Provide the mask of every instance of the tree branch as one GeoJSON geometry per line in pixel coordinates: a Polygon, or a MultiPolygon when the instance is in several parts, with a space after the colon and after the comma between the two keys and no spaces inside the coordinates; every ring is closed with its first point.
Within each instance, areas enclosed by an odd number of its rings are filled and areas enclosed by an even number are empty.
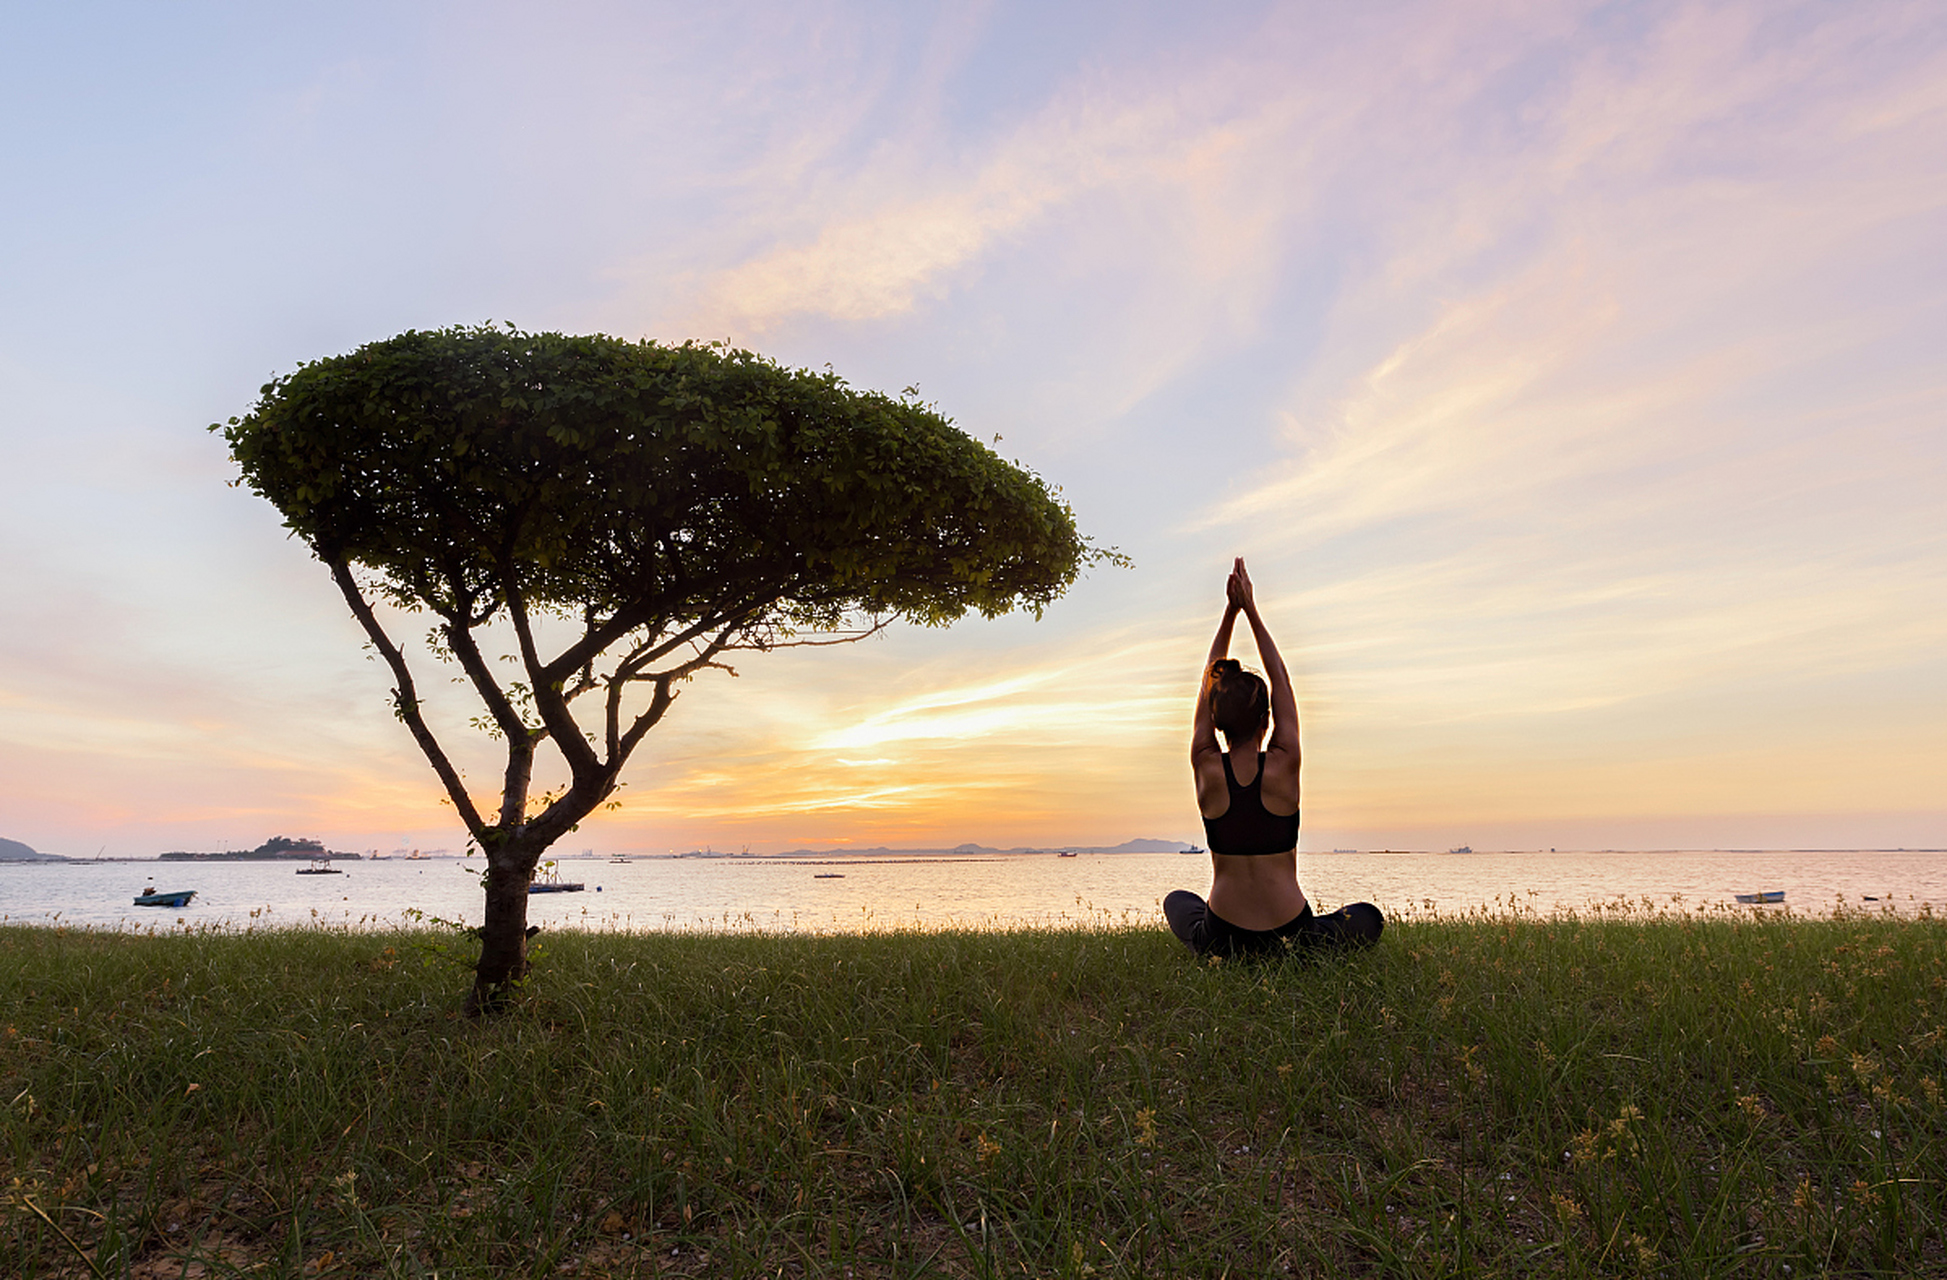
{"type": "MultiPolygon", "coordinates": [[[[664,715],[676,696],[673,687],[674,682],[714,663],[714,658],[725,649],[741,623],[731,623],[691,659],[674,667],[645,676],[631,675],[628,679],[650,679],[656,684],[656,692],[648,708],[633,721],[628,731],[617,738],[612,737],[611,760],[618,769],[642,738],[664,715]]],[[[611,706],[619,705],[612,695],[611,706]]]]}
{"type": "Polygon", "coordinates": [[[327,562],[334,578],[352,611],[390,667],[397,683],[394,692],[395,711],[406,724],[442,782],[469,832],[477,839],[484,839],[488,829],[468,794],[460,776],[425,723],[409,670],[402,653],[380,626],[370,606],[359,589],[347,562],[336,559],[327,562]]]}
{"type": "Polygon", "coordinates": [[[592,747],[586,742],[561,690],[561,681],[539,657],[524,597],[510,572],[507,596],[507,604],[518,641],[523,665],[528,673],[531,691],[537,711],[579,786],[584,778],[600,771],[601,763],[592,747]]]}
{"type": "Polygon", "coordinates": [[[510,742],[531,738],[530,728],[505,692],[499,685],[473,638],[470,628],[454,621],[451,616],[446,616],[442,627],[449,650],[453,653],[498,727],[510,742]]]}
{"type": "Polygon", "coordinates": [[[726,647],[734,650],[751,649],[768,652],[776,649],[800,647],[827,647],[858,642],[882,632],[905,615],[897,612],[872,618],[869,626],[840,633],[823,633],[813,638],[767,639],[748,645],[732,643],[726,647]]]}
{"type": "MultiPolygon", "coordinates": [[[[524,819],[532,776],[536,737],[492,674],[469,628],[447,615],[443,629],[447,644],[505,737],[509,755],[503,779],[498,826],[504,832],[517,828],[524,819]]],[[[464,602],[457,602],[461,617],[466,617],[464,602]]]]}

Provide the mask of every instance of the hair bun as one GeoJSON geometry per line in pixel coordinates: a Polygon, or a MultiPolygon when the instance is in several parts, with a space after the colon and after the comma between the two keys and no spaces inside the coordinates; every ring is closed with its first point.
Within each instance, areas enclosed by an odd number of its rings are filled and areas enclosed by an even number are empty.
{"type": "Polygon", "coordinates": [[[1263,732],[1269,719],[1269,693],[1263,679],[1245,670],[1238,659],[1225,657],[1211,662],[1206,687],[1214,726],[1233,741],[1263,732]]]}

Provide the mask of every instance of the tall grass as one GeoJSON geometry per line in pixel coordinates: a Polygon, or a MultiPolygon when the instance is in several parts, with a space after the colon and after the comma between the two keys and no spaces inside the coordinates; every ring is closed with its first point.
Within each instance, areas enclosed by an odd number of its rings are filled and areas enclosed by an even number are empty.
{"type": "Polygon", "coordinates": [[[1947,1071],[1947,942],[1936,919],[1846,914],[1819,920],[1621,904],[1585,917],[1536,918],[1512,903],[1504,913],[1396,920],[1376,951],[1313,963],[1197,964],[1159,928],[816,936],[552,934],[516,1013],[485,1025],[457,1018],[463,956],[433,933],[196,932],[154,937],[0,929],[0,1155],[6,1184],[0,1274],[29,1276],[298,1275],[1198,1276],[1344,1273],[1416,1275],[1914,1275],[1947,1273],[1941,1079],[1947,1071]]]}

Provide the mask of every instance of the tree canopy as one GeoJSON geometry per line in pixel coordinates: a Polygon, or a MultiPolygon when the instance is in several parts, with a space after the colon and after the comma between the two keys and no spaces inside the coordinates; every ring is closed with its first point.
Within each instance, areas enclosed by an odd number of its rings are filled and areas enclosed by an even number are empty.
{"type": "Polygon", "coordinates": [[[395,677],[394,702],[490,863],[482,981],[494,985],[519,976],[521,958],[493,959],[519,876],[519,933],[525,921],[525,886],[540,852],[611,794],[628,754],[669,708],[678,684],[731,648],[766,648],[863,620],[865,630],[897,616],[928,624],[1046,606],[1101,552],[1079,535],[1071,511],[1037,476],[1007,463],[916,399],[855,390],[834,374],[789,369],[747,350],[478,327],[411,332],[304,365],[266,385],[251,411],[219,427],[249,488],[272,502],[331,574],[395,677]],[[436,615],[435,651],[458,663],[510,753],[497,818],[478,809],[423,715],[405,650],[387,634],[372,606],[376,600],[436,615]],[[573,782],[530,806],[534,750],[546,741],[562,756],[573,782]],[[522,679],[503,683],[482,646],[483,628],[511,624],[522,679]],[[566,620],[574,637],[554,654],[541,653],[535,623],[543,617],[566,620]],[[601,706],[598,726],[578,721],[572,703],[592,693],[601,706]]]}
{"type": "Polygon", "coordinates": [[[406,334],[302,367],[266,386],[255,409],[223,430],[247,481],[326,562],[343,560],[376,570],[399,600],[473,611],[520,596],[528,609],[601,610],[644,622],[702,617],[738,597],[786,622],[830,622],[847,610],[899,614],[924,623],[1045,605],[1073,581],[1086,552],[1070,513],[1037,477],[1009,465],[923,404],[852,389],[834,374],[785,369],[754,353],[711,346],[461,328],[406,334]]]}

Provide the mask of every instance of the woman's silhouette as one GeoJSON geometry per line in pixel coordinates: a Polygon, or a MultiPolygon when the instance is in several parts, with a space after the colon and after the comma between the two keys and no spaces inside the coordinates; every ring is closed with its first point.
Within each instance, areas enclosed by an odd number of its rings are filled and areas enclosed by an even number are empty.
{"type": "Polygon", "coordinates": [[[1191,745],[1191,765],[1214,868],[1208,901],[1184,889],[1171,892],[1162,904],[1173,933],[1199,955],[1243,956],[1276,954],[1325,946],[1371,945],[1384,927],[1380,911],[1369,903],[1354,903],[1327,916],[1316,916],[1297,882],[1296,867],[1301,758],[1296,700],[1283,661],[1258,611],[1243,560],[1238,558],[1227,581],[1227,606],[1214,640],[1197,698],[1191,745]],[[1249,623],[1270,686],[1228,656],[1234,623],[1241,612],[1249,623]]]}

